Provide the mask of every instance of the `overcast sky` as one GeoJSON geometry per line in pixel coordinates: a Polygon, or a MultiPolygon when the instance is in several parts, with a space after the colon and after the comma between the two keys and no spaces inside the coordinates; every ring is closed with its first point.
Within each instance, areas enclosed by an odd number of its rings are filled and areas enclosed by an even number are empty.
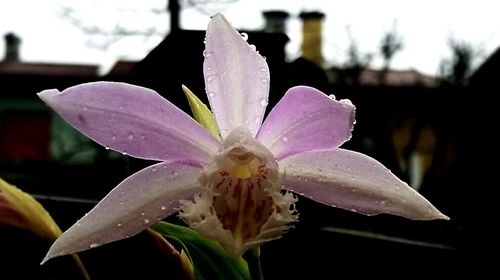
{"type": "MultiPolygon", "coordinates": [[[[379,0],[324,1],[302,0],[244,0],[234,1],[182,0],[181,28],[205,30],[210,14],[221,10],[235,27],[243,29],[258,29],[263,27],[262,11],[273,9],[286,9],[291,15],[288,25],[288,34],[291,40],[287,48],[291,60],[299,55],[301,25],[297,17],[301,11],[318,10],[326,14],[323,31],[324,39],[323,52],[328,63],[339,65],[346,60],[346,51],[349,45],[348,28],[359,45],[360,52],[376,54],[382,35],[396,24],[397,30],[404,40],[404,49],[394,57],[393,68],[402,69],[414,68],[428,74],[437,74],[441,59],[451,56],[447,42],[450,37],[471,43],[479,52],[483,59],[500,46],[500,0],[431,0],[409,1],[379,0]],[[216,5],[193,5],[192,2],[224,2],[216,5]]],[[[13,31],[22,38],[22,60],[29,62],[86,63],[108,65],[121,58],[138,60],[145,56],[168,32],[168,14],[164,12],[167,0],[75,0],[71,1],[55,0],[17,0],[0,2],[0,34],[13,31]],[[80,25],[90,29],[97,27],[101,30],[111,30],[117,25],[128,30],[146,30],[153,35],[126,37],[103,49],[108,41],[107,37],[86,34],[67,17],[61,16],[66,8],[73,9],[72,18],[78,20],[80,25]]],[[[0,57],[4,56],[4,46],[0,43],[0,57]]],[[[374,67],[380,65],[380,60],[373,60],[374,67]]]]}

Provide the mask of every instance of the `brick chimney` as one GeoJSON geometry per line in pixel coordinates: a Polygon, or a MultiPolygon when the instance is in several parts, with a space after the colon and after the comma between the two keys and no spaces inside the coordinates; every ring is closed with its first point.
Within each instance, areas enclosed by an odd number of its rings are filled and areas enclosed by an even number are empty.
{"type": "Polygon", "coordinates": [[[286,21],[289,17],[289,13],[279,10],[272,10],[268,11],[264,11],[263,14],[265,21],[265,26],[263,31],[265,32],[272,33],[281,33],[286,34],[286,21]]]}
{"type": "Polygon", "coordinates": [[[299,16],[302,20],[302,28],[303,36],[302,43],[301,47],[302,57],[318,65],[318,66],[322,66],[324,62],[322,52],[322,22],[326,14],[316,11],[311,12],[301,12],[299,16]]]}
{"type": "Polygon", "coordinates": [[[20,57],[20,48],[21,40],[18,36],[13,33],[8,33],[4,36],[5,42],[5,54],[4,61],[7,62],[12,62],[19,61],[20,57]]]}

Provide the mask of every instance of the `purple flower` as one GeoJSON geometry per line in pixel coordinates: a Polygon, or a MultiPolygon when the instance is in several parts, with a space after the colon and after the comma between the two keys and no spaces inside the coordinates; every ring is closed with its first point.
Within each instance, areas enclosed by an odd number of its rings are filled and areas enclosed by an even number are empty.
{"type": "Polygon", "coordinates": [[[291,87],[262,124],[268,99],[269,83],[269,70],[265,61],[219,13],[211,19],[207,31],[204,70],[207,93],[220,134],[222,143],[190,117],[152,90],[124,83],[100,82],[79,85],[62,91],[48,90],[39,93],[40,98],[77,129],[100,144],[131,156],[160,162],[146,168],[125,179],[85,216],[61,235],[51,247],[44,261],[54,257],[84,250],[134,235],[158,221],[180,210],[180,216],[193,228],[207,236],[216,239],[233,255],[239,256],[248,249],[281,236],[298,217],[293,205],[296,199],[288,190],[325,204],[369,215],[387,213],[420,220],[447,219],[433,205],[375,160],[363,154],[338,148],[344,142],[350,138],[354,123],[355,108],[349,100],[335,101],[314,88],[303,86],[291,87]]]}

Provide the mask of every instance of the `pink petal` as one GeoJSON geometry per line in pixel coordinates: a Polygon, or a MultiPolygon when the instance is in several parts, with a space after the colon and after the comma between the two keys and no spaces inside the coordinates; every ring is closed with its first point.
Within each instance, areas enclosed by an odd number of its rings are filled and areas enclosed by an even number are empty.
{"type": "Polygon", "coordinates": [[[259,129],[268,102],[269,82],[269,70],[266,62],[255,50],[255,46],[251,47],[220,13],[213,17],[208,26],[206,34],[206,45],[204,67],[204,74],[208,98],[223,140],[235,127],[245,126],[255,135],[259,129]]]}
{"type": "Polygon", "coordinates": [[[153,165],[138,172],[126,179],[115,188],[85,216],[66,231],[55,241],[42,263],[53,257],[79,252],[134,235],[153,224],[177,211],[182,199],[190,199],[200,191],[198,180],[201,171],[201,167],[196,167],[177,162],[175,163],[161,163],[153,165]]]}
{"type": "Polygon", "coordinates": [[[340,149],[325,151],[314,151],[293,155],[279,162],[281,170],[285,175],[284,186],[288,189],[325,204],[369,215],[384,213],[392,214],[418,220],[449,219],[440,212],[422,196],[404,182],[400,180],[379,162],[367,156],[356,152],[340,149]]]}
{"type": "Polygon", "coordinates": [[[152,90],[145,88],[124,83],[104,82],[96,82],[84,84],[69,88],[61,92],[57,90],[46,90],[39,93],[39,97],[74,127],[90,138],[101,144],[110,148],[136,157],[163,161],[180,159],[193,162],[209,162],[212,156],[218,149],[220,144],[202,127],[189,116],[152,90]]]}
{"type": "Polygon", "coordinates": [[[337,101],[330,98],[320,91],[311,87],[301,86],[290,88],[285,95],[280,101],[272,110],[259,131],[257,138],[272,151],[275,157],[279,160],[291,155],[305,151],[336,148],[349,139],[354,125],[355,108],[350,101],[346,100],[337,101]]]}

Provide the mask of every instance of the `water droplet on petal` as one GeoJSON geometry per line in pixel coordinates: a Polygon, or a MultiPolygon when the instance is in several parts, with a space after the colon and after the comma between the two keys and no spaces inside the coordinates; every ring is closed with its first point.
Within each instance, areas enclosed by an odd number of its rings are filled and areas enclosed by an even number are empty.
{"type": "Polygon", "coordinates": [[[105,146],[106,151],[107,150],[110,150],[110,147],[109,146],[105,146]]]}
{"type": "Polygon", "coordinates": [[[125,202],[121,201],[118,203],[122,206],[125,204],[123,203],[125,202]]]}
{"type": "Polygon", "coordinates": [[[121,227],[122,225],[122,223],[118,223],[117,226],[117,227],[121,227]]]}
{"type": "Polygon", "coordinates": [[[283,137],[282,140],[282,141],[286,143],[287,141],[288,143],[288,138],[287,137],[283,137]]]}
{"type": "Polygon", "coordinates": [[[267,83],[267,79],[266,78],[262,78],[259,80],[263,83],[267,83]]]}
{"type": "Polygon", "coordinates": [[[333,100],[336,100],[336,96],[334,94],[330,94],[328,97],[333,100]]]}
{"type": "Polygon", "coordinates": [[[146,214],[143,212],[141,212],[141,216],[144,216],[146,214]]]}
{"type": "Polygon", "coordinates": [[[267,72],[267,68],[263,67],[261,67],[260,70],[262,72],[267,72]]]}
{"type": "Polygon", "coordinates": [[[212,75],[207,77],[207,82],[212,82],[216,77],[216,75],[212,75]]]}
{"type": "Polygon", "coordinates": [[[256,46],[252,44],[253,45],[249,45],[250,50],[256,52],[256,46]]]}
{"type": "Polygon", "coordinates": [[[154,167],[150,170],[153,172],[156,172],[156,167],[154,167]]]}
{"type": "Polygon", "coordinates": [[[116,140],[116,135],[114,134],[112,134],[111,138],[113,141],[116,140]]]}
{"type": "Polygon", "coordinates": [[[262,56],[262,58],[265,62],[267,58],[264,56],[262,56]]]}
{"type": "Polygon", "coordinates": [[[205,50],[203,52],[203,56],[205,57],[209,57],[213,54],[212,53],[205,50]]]}
{"type": "Polygon", "coordinates": [[[122,153],[123,156],[127,156],[128,155],[127,152],[122,152],[122,153]]]}
{"type": "Polygon", "coordinates": [[[146,218],[144,220],[145,225],[146,224],[150,223],[150,219],[146,218]]]}
{"type": "Polygon", "coordinates": [[[168,208],[164,205],[162,205],[161,208],[161,210],[165,210],[168,208]]]}
{"type": "Polygon", "coordinates": [[[135,137],[134,133],[130,132],[128,135],[128,139],[131,140],[133,140],[135,137]]]}
{"type": "Polygon", "coordinates": [[[172,171],[171,176],[171,178],[174,178],[178,176],[178,173],[174,171],[172,171]]]}
{"type": "Polygon", "coordinates": [[[211,71],[212,69],[212,67],[207,65],[205,68],[207,71],[211,71]]]}
{"type": "Polygon", "coordinates": [[[243,32],[240,34],[243,40],[247,41],[248,39],[248,34],[243,32]]]}
{"type": "Polygon", "coordinates": [[[267,106],[268,102],[269,101],[265,98],[264,98],[260,100],[260,105],[263,107],[267,106]]]}
{"type": "Polygon", "coordinates": [[[210,97],[214,97],[215,96],[214,92],[207,92],[208,96],[210,97]]]}
{"type": "Polygon", "coordinates": [[[97,243],[91,243],[89,247],[90,248],[95,248],[99,246],[99,244],[97,243]]]}

